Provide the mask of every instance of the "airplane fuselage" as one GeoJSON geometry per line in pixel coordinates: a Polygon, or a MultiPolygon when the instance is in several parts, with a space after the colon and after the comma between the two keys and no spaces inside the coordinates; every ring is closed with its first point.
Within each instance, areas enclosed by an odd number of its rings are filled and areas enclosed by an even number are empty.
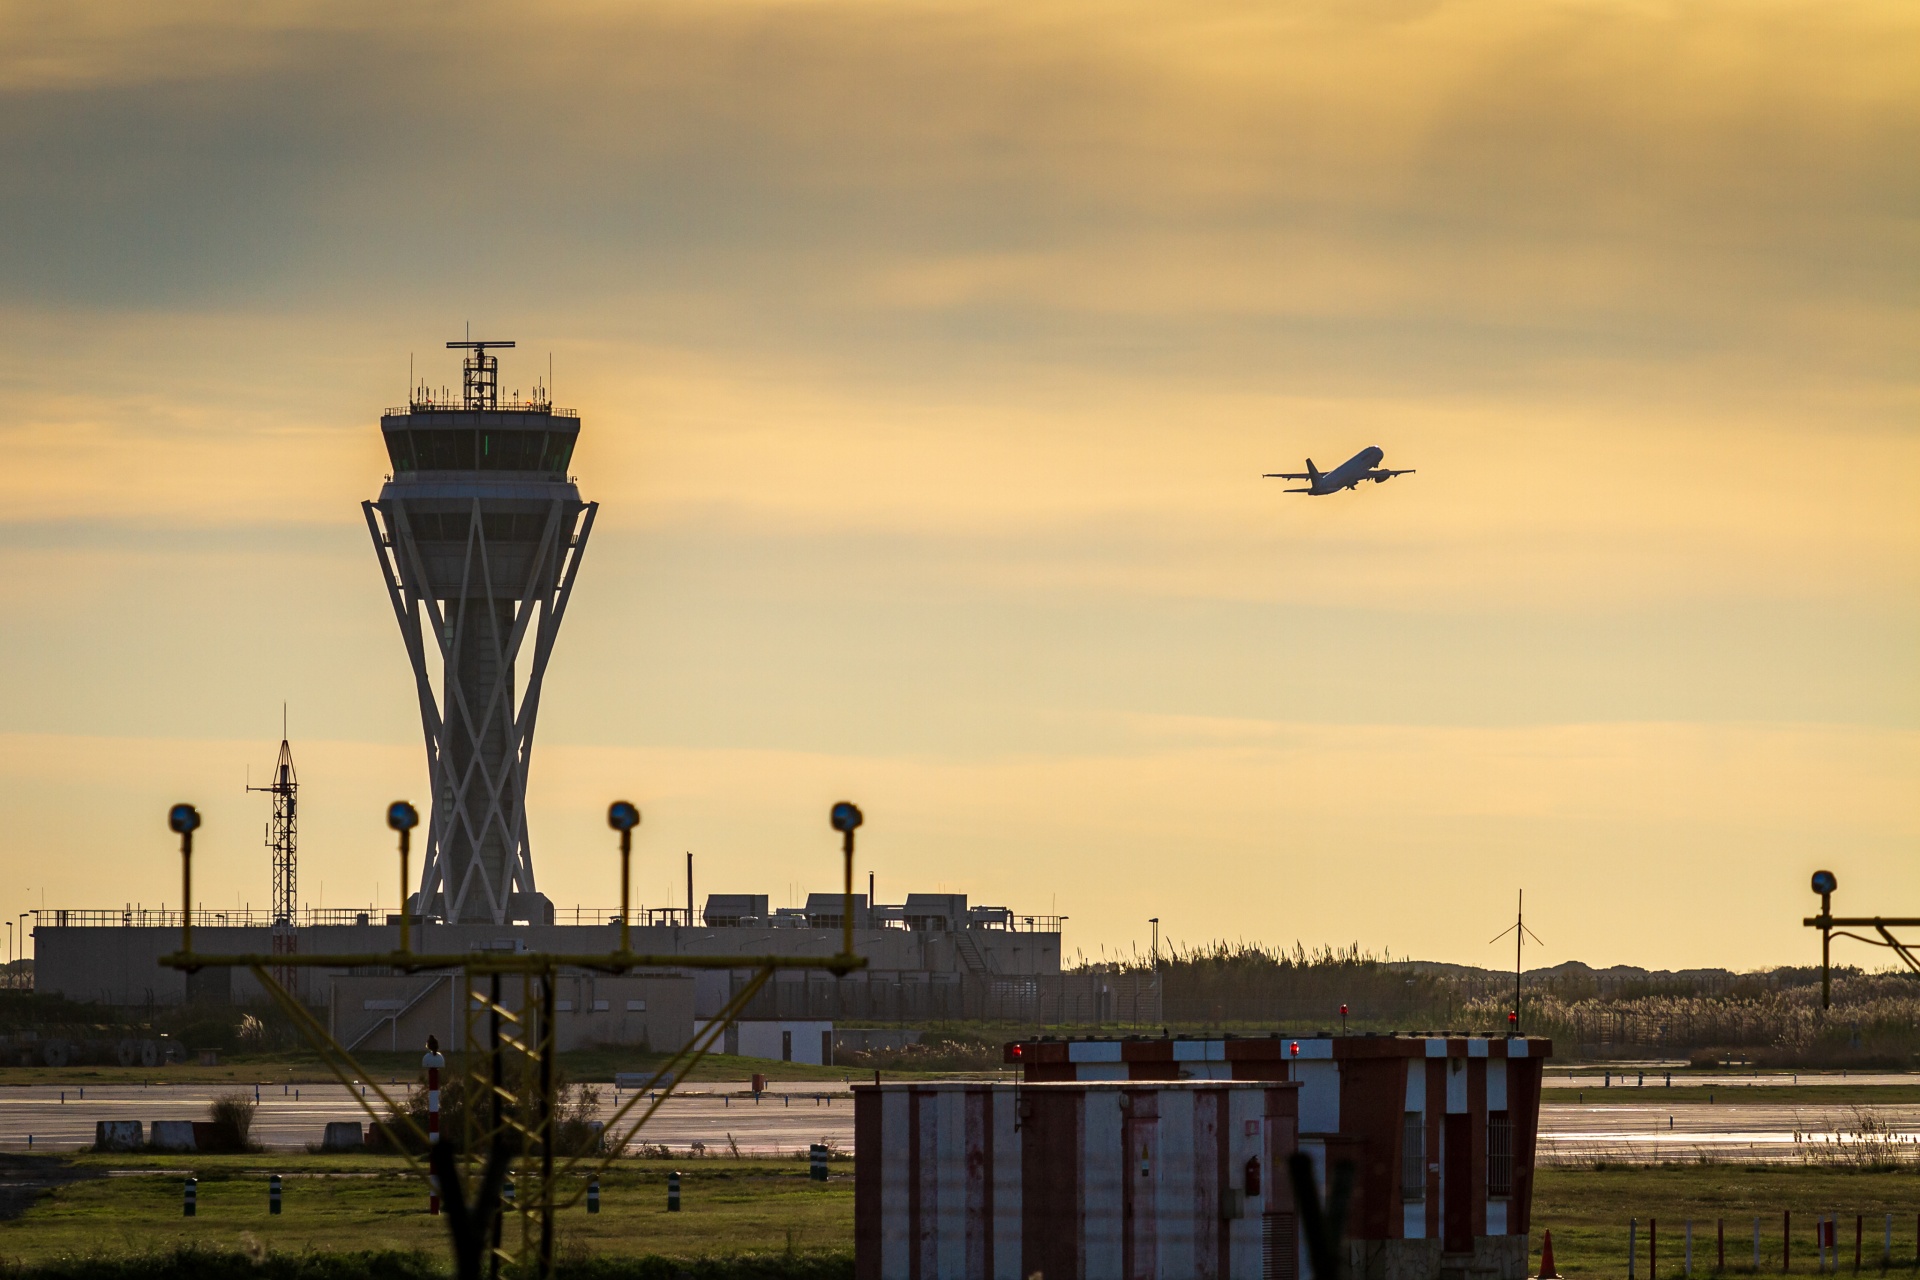
{"type": "Polygon", "coordinates": [[[1372,471],[1384,459],[1384,453],[1379,447],[1369,446],[1313,482],[1308,491],[1312,496],[1322,496],[1357,487],[1360,482],[1371,478],[1372,471]]]}

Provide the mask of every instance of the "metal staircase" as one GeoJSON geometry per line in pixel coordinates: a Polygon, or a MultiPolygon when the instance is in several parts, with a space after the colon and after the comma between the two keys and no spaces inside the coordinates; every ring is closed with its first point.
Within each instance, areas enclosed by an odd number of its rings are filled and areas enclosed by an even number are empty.
{"type": "Polygon", "coordinates": [[[978,975],[985,975],[991,972],[991,965],[968,930],[954,930],[950,935],[954,940],[955,950],[969,974],[978,975]]]}

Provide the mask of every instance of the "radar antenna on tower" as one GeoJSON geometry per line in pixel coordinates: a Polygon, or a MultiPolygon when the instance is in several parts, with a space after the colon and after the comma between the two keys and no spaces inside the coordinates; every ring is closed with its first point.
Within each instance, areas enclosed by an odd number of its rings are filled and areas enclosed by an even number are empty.
{"type": "Polygon", "coordinates": [[[515,341],[468,340],[447,342],[447,348],[467,350],[472,353],[463,358],[463,406],[468,410],[493,411],[499,407],[498,381],[498,359],[487,355],[488,349],[510,349],[515,347],[515,341]]]}

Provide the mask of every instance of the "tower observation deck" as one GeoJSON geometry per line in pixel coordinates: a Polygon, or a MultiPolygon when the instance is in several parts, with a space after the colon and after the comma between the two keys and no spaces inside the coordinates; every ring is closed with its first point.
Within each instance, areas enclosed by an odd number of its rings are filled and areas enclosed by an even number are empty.
{"type": "Polygon", "coordinates": [[[431,779],[431,813],[419,888],[403,908],[410,914],[451,923],[552,924],[552,905],[536,888],[525,810],[525,790],[542,683],[598,506],[583,502],[567,471],[581,426],[577,413],[553,407],[545,387],[501,398],[495,349],[513,347],[513,342],[469,341],[446,344],[466,352],[459,397],[416,385],[407,405],[383,413],[380,426],[393,470],[378,499],[362,506],[416,682],[431,779]]]}

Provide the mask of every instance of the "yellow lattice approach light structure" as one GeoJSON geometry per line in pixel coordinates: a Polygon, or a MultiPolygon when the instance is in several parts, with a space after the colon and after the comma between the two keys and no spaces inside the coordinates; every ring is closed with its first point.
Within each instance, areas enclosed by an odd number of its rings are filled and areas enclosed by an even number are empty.
{"type": "MultiPolygon", "coordinates": [[[[413,1171],[434,1181],[445,1204],[458,1277],[552,1276],[554,1260],[554,1214],[583,1200],[589,1177],[618,1159],[691,1069],[708,1053],[778,969],[824,970],[841,977],[867,965],[853,950],[853,835],[864,819],[857,806],[843,801],[831,807],[831,826],[843,836],[843,943],[839,954],[824,958],[757,955],[694,956],[635,954],[630,947],[629,907],[632,833],[642,820],[636,805],[618,800],[609,807],[608,824],[619,832],[621,868],[620,946],[603,954],[484,951],[439,955],[412,950],[408,914],[403,905],[397,951],[335,955],[201,954],[193,949],[191,911],[183,916],[181,949],[159,963],[189,973],[208,968],[246,968],[373,1120],[400,1131],[399,1152],[413,1171]],[[555,984],[562,969],[617,974],[665,968],[751,970],[750,980],[606,1120],[600,1151],[563,1157],[555,1148],[556,1096],[555,984]],[[461,1057],[466,1117],[457,1155],[419,1127],[406,1107],[371,1077],[275,975],[275,969],[385,967],[395,972],[459,971],[464,979],[466,1051],[461,1057]],[[518,1006],[507,1001],[506,983],[518,983],[518,1006]],[[425,1167],[415,1149],[429,1152],[425,1167]]],[[[192,903],[192,838],[202,819],[192,804],[175,804],[169,811],[169,828],[180,836],[184,902],[192,903]]],[[[411,831],[419,819],[412,805],[401,800],[388,807],[387,822],[398,835],[402,885],[406,885],[411,831]]]]}

